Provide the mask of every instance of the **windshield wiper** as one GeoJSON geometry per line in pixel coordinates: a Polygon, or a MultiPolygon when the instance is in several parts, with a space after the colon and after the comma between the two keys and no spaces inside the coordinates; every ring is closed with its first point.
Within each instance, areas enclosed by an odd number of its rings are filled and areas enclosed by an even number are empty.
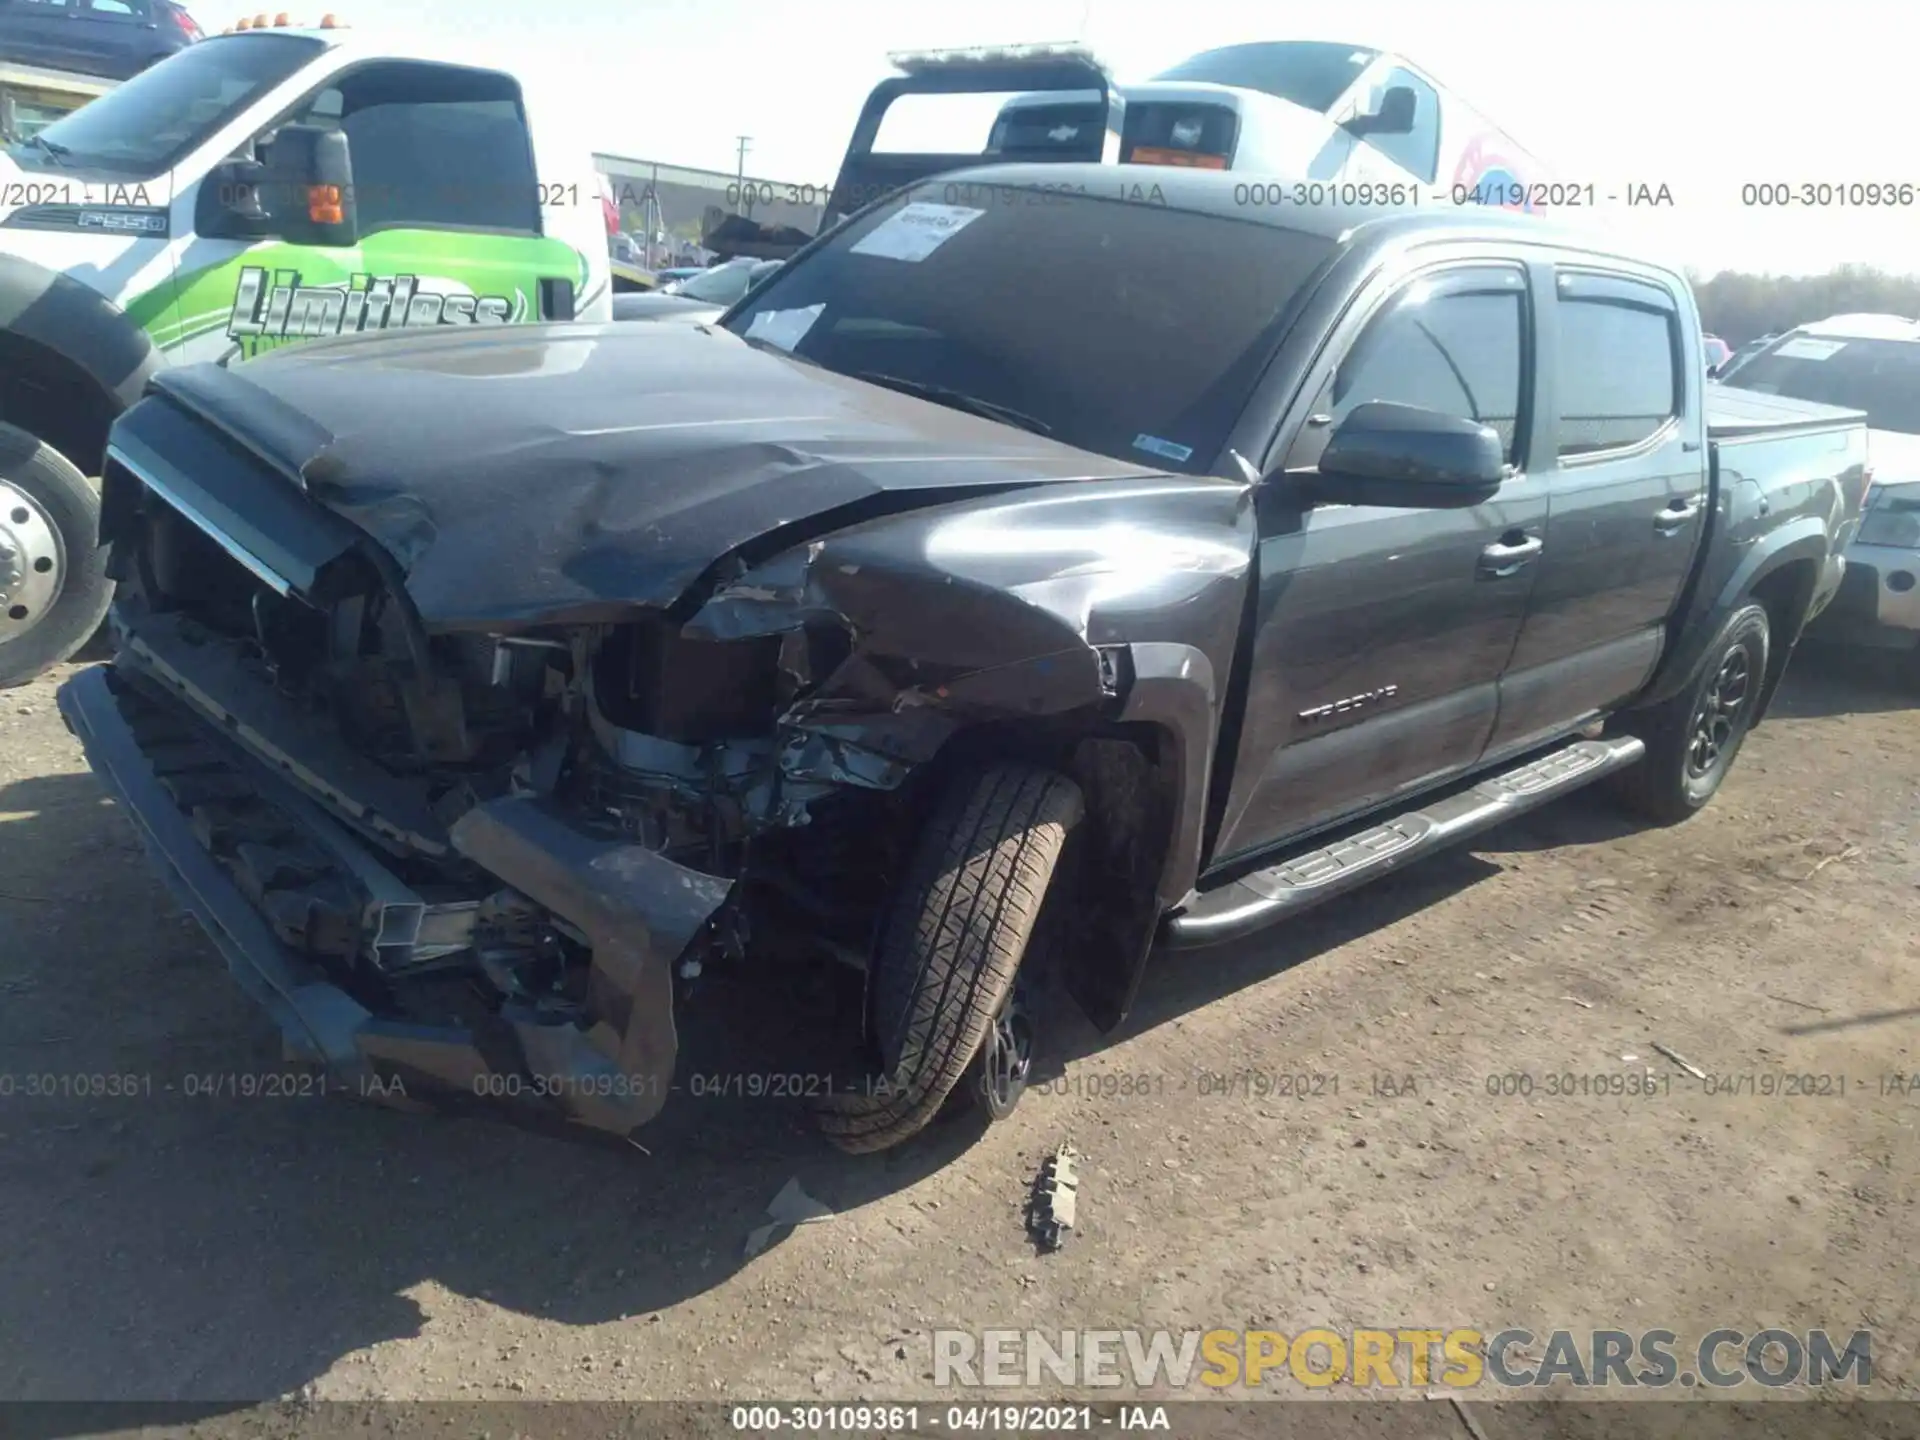
{"type": "Polygon", "coordinates": [[[22,146],[39,148],[56,160],[64,161],[71,157],[73,152],[70,148],[62,144],[48,140],[39,132],[20,142],[22,146]]]}
{"type": "Polygon", "coordinates": [[[1052,435],[1052,426],[1030,414],[957,390],[882,372],[858,371],[854,378],[985,418],[996,420],[1044,436],[1052,435]]]}
{"type": "Polygon", "coordinates": [[[816,368],[821,368],[819,362],[801,355],[762,336],[742,335],[729,331],[752,348],[772,353],[787,359],[816,368]]]}

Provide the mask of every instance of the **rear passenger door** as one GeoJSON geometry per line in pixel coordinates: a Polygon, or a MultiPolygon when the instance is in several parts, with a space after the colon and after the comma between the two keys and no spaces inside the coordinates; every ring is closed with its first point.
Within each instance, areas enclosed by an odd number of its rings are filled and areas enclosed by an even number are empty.
{"type": "Polygon", "coordinates": [[[1649,278],[1574,265],[1552,266],[1550,294],[1543,305],[1545,425],[1535,463],[1547,484],[1549,512],[1545,547],[1528,614],[1501,690],[1501,717],[1490,750],[1517,749],[1584,722],[1634,693],[1650,675],[1664,644],[1665,623],[1675,608],[1706,520],[1706,460],[1699,417],[1701,386],[1680,308],[1670,288],[1649,278]]]}
{"type": "Polygon", "coordinates": [[[75,47],[75,19],[80,9],[80,0],[0,0],[0,57],[34,65],[77,67],[81,54],[75,47]]]}
{"type": "Polygon", "coordinates": [[[90,68],[117,78],[129,78],[141,68],[152,34],[151,0],[82,0],[77,6],[72,25],[76,51],[86,57],[90,68]]]}

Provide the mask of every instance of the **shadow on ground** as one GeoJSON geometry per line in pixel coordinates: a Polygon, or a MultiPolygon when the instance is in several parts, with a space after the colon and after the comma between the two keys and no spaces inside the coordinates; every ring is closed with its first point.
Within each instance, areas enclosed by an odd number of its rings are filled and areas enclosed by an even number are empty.
{"type": "Polygon", "coordinates": [[[1798,719],[1905,711],[1920,709],[1920,653],[1857,649],[1807,643],[1797,647],[1769,718],[1798,719]]]}
{"type": "MultiPolygon", "coordinates": [[[[173,910],[127,825],[85,774],[24,777],[1,790],[0,907],[0,1213],[11,1218],[0,1274],[0,1397],[251,1400],[294,1392],[356,1350],[421,1331],[423,1284],[572,1326],[653,1315],[712,1289],[744,1267],[743,1240],[789,1177],[841,1212],[962,1165],[978,1122],[947,1122],[889,1156],[844,1157],[825,1145],[794,1104],[676,1095],[643,1140],[651,1153],[555,1140],[480,1121],[419,1118],[339,1101],[235,1095],[247,1077],[284,1073],[272,1027],[241,997],[196,929],[173,910]]],[[[1246,942],[1154,960],[1125,1034],[1145,1031],[1338,947],[1499,871],[1470,852],[1447,853],[1246,942]]],[[[682,1076],[804,1068],[813,1031],[832,1027],[811,998],[776,986],[715,981],[683,1035],[682,1076]]],[[[1497,848],[1606,841],[1631,826],[1606,807],[1576,798],[1500,833],[1497,848]]],[[[1054,994],[1042,1003],[1052,1036],[1041,1074],[1107,1043],[1054,994]]],[[[1831,680],[1795,666],[1781,714],[1825,714],[1831,680]]]]}
{"type": "MultiPolygon", "coordinates": [[[[0,1052],[10,1077],[0,1101],[0,1211],[14,1218],[0,1273],[0,1397],[244,1401],[292,1393],[356,1350],[420,1332],[424,1312],[410,1293],[423,1284],[568,1325],[655,1314],[717,1286],[744,1266],[743,1240],[789,1177],[839,1212],[920,1182],[960,1159],[979,1132],[976,1118],[949,1120],[889,1155],[848,1158],[829,1148],[793,1103],[693,1097],[692,1075],[810,1069],[808,1032],[832,1028],[815,995],[766,984],[714,983],[682,1035],[681,1091],[641,1137],[649,1151],[554,1139],[479,1120],[410,1116],[343,1100],[233,1093],[283,1071],[276,1032],[228,980],[213,950],[163,893],[128,825],[84,773],[27,777],[0,789],[0,991],[0,1052]]],[[[1454,854],[1254,941],[1154,964],[1128,1031],[1143,1030],[1315,956],[1493,870],[1470,856],[1454,854]]],[[[1049,1066],[1108,1043],[1054,995],[1049,1066]]]]}

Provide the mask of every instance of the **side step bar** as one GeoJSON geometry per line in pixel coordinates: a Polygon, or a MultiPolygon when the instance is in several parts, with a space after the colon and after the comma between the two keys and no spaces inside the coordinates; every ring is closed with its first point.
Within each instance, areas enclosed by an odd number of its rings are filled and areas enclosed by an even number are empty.
{"type": "Polygon", "coordinates": [[[1296,854],[1279,863],[1202,894],[1166,922],[1161,942],[1167,949],[1190,949],[1240,938],[1442,848],[1529,811],[1640,759],[1646,747],[1637,737],[1578,741],[1513,768],[1481,779],[1468,788],[1335,841],[1296,854]]]}

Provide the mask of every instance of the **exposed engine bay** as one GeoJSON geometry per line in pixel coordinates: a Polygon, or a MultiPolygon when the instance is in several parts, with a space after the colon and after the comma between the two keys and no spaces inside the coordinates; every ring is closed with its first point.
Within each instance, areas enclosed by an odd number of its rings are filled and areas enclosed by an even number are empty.
{"type": "MultiPolygon", "coordinates": [[[[827,953],[856,962],[898,843],[906,763],[777,724],[849,658],[848,636],[826,625],[739,639],[690,638],[663,616],[540,634],[411,634],[403,606],[381,592],[341,599],[324,611],[261,583],[175,510],[150,507],[138,581],[121,595],[128,657],[225,720],[247,708],[234,702],[248,691],[285,713],[279,735],[242,724],[254,750],[327,780],[328,762],[298,740],[334,732],[339,752],[378,768],[386,792],[410,802],[335,815],[382,846],[381,860],[423,896],[460,895],[428,904],[427,937],[407,951],[372,943],[381,1002],[402,977],[461,972],[515,998],[553,1005],[581,995],[588,937],[511,889],[468,894],[492,884],[451,841],[466,816],[493,801],[537,797],[587,835],[650,852],[703,874],[738,881],[747,892],[715,918],[681,962],[688,974],[714,958],[740,958],[748,945],[827,953]]],[[[342,922],[283,924],[281,937],[354,981],[353,966],[374,937],[356,933],[342,922]]],[[[334,767],[329,788],[368,794],[334,767]]]]}
{"type": "MultiPolygon", "coordinates": [[[[1208,822],[1213,741],[1246,608],[1254,524],[1244,483],[1162,475],[693,334],[648,343],[556,331],[525,353],[609,367],[602,383],[491,389],[469,432],[426,443],[395,404],[414,386],[490,387],[464,371],[479,353],[435,345],[302,349],[242,367],[170,370],[116,426],[103,481],[101,529],[117,585],[115,662],[63,691],[63,712],[177,891],[298,1052],[343,1077],[400,1076],[409,1090],[534,1101],[538,1114],[625,1136],[663,1105],[680,1050],[675,1014],[718,966],[756,986],[759,965],[826,972],[854,986],[863,1076],[895,1074],[907,1013],[886,977],[925,973],[904,939],[953,863],[991,893],[994,870],[1041,843],[1064,878],[1032,892],[1017,934],[1047,930],[1021,976],[1049,966],[1102,1028],[1125,1013],[1161,915],[1193,887],[1208,822]],[[627,387],[629,365],[658,378],[664,350],[713,369],[712,385],[657,393],[627,387]],[[944,862],[931,835],[982,822],[952,796],[972,784],[996,819],[973,847],[944,862]],[[379,363],[405,384],[356,384],[357,366],[379,363]]],[[[921,1126],[967,1053],[1012,1054],[1010,971],[998,970],[938,1060],[874,1125],[835,1142],[868,1149],[921,1126]]]]}

